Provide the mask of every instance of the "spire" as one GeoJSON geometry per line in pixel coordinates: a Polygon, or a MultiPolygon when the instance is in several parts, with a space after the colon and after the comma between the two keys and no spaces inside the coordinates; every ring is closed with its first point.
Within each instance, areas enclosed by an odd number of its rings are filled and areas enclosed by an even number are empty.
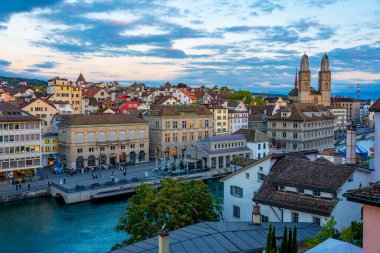
{"type": "Polygon", "coordinates": [[[329,71],[329,60],[327,55],[326,52],[325,53],[322,58],[321,65],[321,71],[329,71]]]}
{"type": "Polygon", "coordinates": [[[298,87],[298,82],[297,69],[297,65],[296,67],[295,77],[294,88],[297,89],[298,87]]]}
{"type": "Polygon", "coordinates": [[[305,54],[304,54],[301,59],[300,71],[309,71],[309,60],[307,55],[305,54]]]}

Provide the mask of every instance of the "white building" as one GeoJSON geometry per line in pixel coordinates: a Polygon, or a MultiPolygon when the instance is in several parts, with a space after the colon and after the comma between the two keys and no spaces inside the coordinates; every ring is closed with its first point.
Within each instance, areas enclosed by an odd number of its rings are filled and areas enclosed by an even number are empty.
{"type": "MultiPolygon", "coordinates": [[[[224,217],[225,221],[250,221],[252,218],[252,207],[255,203],[251,200],[261,186],[264,180],[269,173],[271,168],[276,161],[283,158],[288,155],[294,155],[306,157],[311,160],[315,160],[318,151],[314,150],[306,151],[296,153],[273,154],[258,160],[254,160],[240,157],[231,162],[231,166],[233,173],[225,177],[220,181],[224,183],[224,217]]],[[[264,222],[269,220],[265,213],[262,217],[264,222]]]]}
{"type": "Polygon", "coordinates": [[[260,159],[268,155],[269,153],[269,142],[270,138],[262,132],[260,130],[254,129],[239,129],[239,130],[233,133],[234,134],[244,134],[245,137],[247,141],[247,147],[252,150],[252,154],[251,158],[254,159],[260,159]]]}
{"type": "Polygon", "coordinates": [[[189,92],[188,92],[186,88],[177,88],[172,94],[172,96],[176,98],[183,104],[191,104],[196,101],[196,98],[195,98],[193,93],[189,92]]]}
{"type": "Polygon", "coordinates": [[[337,223],[336,228],[340,230],[345,227],[349,226],[352,221],[361,221],[361,215],[362,205],[348,201],[342,196],[347,190],[363,186],[369,185],[369,178],[370,170],[355,166],[337,165],[326,161],[322,162],[292,157],[285,157],[274,164],[264,182],[252,200],[260,204],[263,217],[271,222],[312,222],[321,225],[325,224],[325,218],[334,217],[337,223]]]}
{"type": "Polygon", "coordinates": [[[245,105],[242,101],[236,100],[231,100],[227,102],[228,113],[229,123],[229,132],[230,134],[240,129],[248,129],[248,111],[245,105]]]}
{"type": "Polygon", "coordinates": [[[61,101],[54,101],[52,102],[54,106],[59,112],[58,114],[66,115],[67,114],[74,114],[75,112],[75,111],[72,105],[68,103],[61,101]]]}
{"type": "Polygon", "coordinates": [[[41,150],[41,120],[21,110],[6,102],[0,102],[0,173],[6,178],[20,178],[29,172],[33,173],[37,172],[34,170],[41,168],[42,155],[41,150]]]}
{"type": "Polygon", "coordinates": [[[347,119],[347,110],[345,107],[337,106],[332,106],[330,110],[333,115],[335,116],[334,123],[334,130],[345,129],[346,129],[347,119]]]}
{"type": "Polygon", "coordinates": [[[379,99],[372,106],[371,105],[370,112],[374,113],[375,122],[377,122],[377,124],[375,124],[375,141],[374,164],[374,168],[375,170],[371,176],[371,182],[375,182],[380,181],[380,123],[379,125],[380,119],[380,99],[379,99]]]}

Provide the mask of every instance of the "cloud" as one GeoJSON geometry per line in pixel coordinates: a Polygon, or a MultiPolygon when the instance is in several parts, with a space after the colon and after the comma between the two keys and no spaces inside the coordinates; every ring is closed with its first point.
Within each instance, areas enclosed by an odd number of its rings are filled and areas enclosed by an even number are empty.
{"type": "Polygon", "coordinates": [[[62,1],[63,0],[35,0],[21,1],[23,0],[15,1],[11,1],[2,0],[4,1],[0,1],[0,21],[4,21],[8,20],[11,15],[16,13],[29,12],[36,8],[43,8],[51,6],[58,3],[62,1]]]}
{"type": "Polygon", "coordinates": [[[155,48],[157,49],[152,49],[147,52],[146,54],[147,56],[151,56],[165,58],[175,58],[179,59],[183,58],[187,58],[187,56],[184,51],[176,49],[170,48],[155,48]]]}
{"type": "Polygon", "coordinates": [[[276,10],[283,10],[285,6],[283,2],[282,4],[282,1],[260,0],[250,5],[250,8],[263,13],[271,13],[276,10]]]}
{"type": "Polygon", "coordinates": [[[48,69],[55,68],[58,64],[55,62],[43,62],[36,64],[32,65],[33,68],[44,68],[48,69]]]}
{"type": "Polygon", "coordinates": [[[339,1],[337,0],[325,0],[319,1],[311,0],[307,0],[306,3],[307,5],[312,7],[323,8],[329,5],[331,5],[339,1]]]}
{"type": "Polygon", "coordinates": [[[11,65],[12,63],[10,61],[4,60],[0,60],[0,68],[7,67],[11,65]]]}
{"type": "Polygon", "coordinates": [[[26,69],[23,70],[30,73],[35,73],[40,71],[40,69],[30,68],[28,68],[26,69]]]}

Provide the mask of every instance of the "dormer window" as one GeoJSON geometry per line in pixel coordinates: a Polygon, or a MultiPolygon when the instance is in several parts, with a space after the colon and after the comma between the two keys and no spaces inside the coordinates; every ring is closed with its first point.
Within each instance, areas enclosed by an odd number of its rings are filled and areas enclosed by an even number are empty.
{"type": "Polygon", "coordinates": [[[302,188],[297,188],[297,192],[300,194],[304,194],[304,189],[302,188]]]}
{"type": "Polygon", "coordinates": [[[285,191],[285,189],[284,185],[279,185],[278,188],[280,191],[285,191]]]}
{"type": "Polygon", "coordinates": [[[320,194],[320,191],[316,190],[314,190],[313,193],[314,196],[318,196],[319,198],[320,194]]]}

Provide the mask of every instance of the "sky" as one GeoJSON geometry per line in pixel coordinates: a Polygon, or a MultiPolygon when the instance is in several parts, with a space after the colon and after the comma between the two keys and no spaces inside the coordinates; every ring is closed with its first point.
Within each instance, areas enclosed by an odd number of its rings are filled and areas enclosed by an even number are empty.
{"type": "Polygon", "coordinates": [[[355,92],[357,82],[361,84],[362,92],[372,93],[380,92],[380,0],[308,0],[298,1],[276,0],[177,0],[21,0],[0,0],[0,75],[38,78],[44,80],[57,76],[73,79],[82,71],[87,81],[110,81],[117,80],[125,84],[136,81],[158,86],[168,81],[174,84],[181,82],[194,86],[204,85],[208,86],[221,85],[236,89],[245,89],[255,92],[283,93],[292,90],[296,69],[304,52],[309,56],[313,87],[317,87],[320,62],[325,51],[329,57],[333,92],[355,92]]]}

